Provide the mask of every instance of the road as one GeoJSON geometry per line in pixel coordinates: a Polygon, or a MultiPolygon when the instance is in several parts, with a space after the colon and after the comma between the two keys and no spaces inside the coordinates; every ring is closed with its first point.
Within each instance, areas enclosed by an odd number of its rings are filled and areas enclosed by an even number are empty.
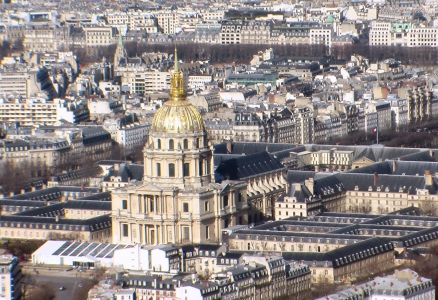
{"type": "Polygon", "coordinates": [[[30,268],[25,268],[27,273],[28,272],[33,275],[36,281],[37,285],[45,284],[48,286],[52,287],[56,294],[55,300],[66,300],[71,299],[73,294],[74,294],[75,290],[80,289],[79,285],[90,275],[89,272],[79,272],[76,270],[67,271],[64,269],[57,269],[45,267],[40,267],[32,268],[28,267],[30,268]],[[61,285],[65,287],[65,290],[60,290],[61,285]],[[37,274],[35,270],[38,270],[37,274]]]}
{"type": "Polygon", "coordinates": [[[53,287],[56,293],[56,296],[54,300],[62,300],[71,299],[74,293],[75,289],[79,288],[78,285],[82,280],[82,278],[76,277],[64,277],[40,274],[36,276],[37,284],[41,285],[45,283],[49,286],[53,287]],[[62,291],[58,289],[63,285],[66,289],[62,291]]]}

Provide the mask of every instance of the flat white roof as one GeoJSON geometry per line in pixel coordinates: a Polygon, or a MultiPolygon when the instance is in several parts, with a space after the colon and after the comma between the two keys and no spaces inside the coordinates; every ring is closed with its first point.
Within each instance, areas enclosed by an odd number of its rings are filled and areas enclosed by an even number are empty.
{"type": "Polygon", "coordinates": [[[63,245],[68,241],[48,241],[45,243],[32,254],[35,255],[33,254],[39,255],[51,255],[63,245]]]}

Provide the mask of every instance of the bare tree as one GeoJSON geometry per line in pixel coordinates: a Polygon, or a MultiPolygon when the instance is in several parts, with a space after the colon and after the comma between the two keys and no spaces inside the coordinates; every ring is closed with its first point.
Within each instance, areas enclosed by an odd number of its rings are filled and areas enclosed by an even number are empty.
{"type": "MultiPolygon", "coordinates": [[[[48,300],[52,300],[54,299],[56,295],[54,290],[52,286],[50,286],[47,284],[43,284],[41,285],[35,285],[34,287],[29,294],[28,299],[48,300]]],[[[87,298],[82,298],[85,299],[87,298]]]]}
{"type": "Polygon", "coordinates": [[[424,200],[420,205],[420,207],[424,215],[431,216],[436,216],[437,214],[437,207],[435,201],[431,200],[424,200]]]}
{"type": "Polygon", "coordinates": [[[35,279],[33,275],[27,272],[22,272],[21,284],[22,300],[31,299],[29,296],[36,283],[35,279]]]}

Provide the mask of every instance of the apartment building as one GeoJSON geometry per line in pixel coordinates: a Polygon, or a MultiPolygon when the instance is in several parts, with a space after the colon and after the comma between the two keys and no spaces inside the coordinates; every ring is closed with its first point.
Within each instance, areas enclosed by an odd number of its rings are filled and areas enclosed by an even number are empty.
{"type": "Polygon", "coordinates": [[[212,23],[214,24],[200,24],[196,25],[195,32],[194,42],[198,43],[202,43],[215,44],[220,43],[221,25],[222,24],[216,24],[212,23]]]}
{"type": "Polygon", "coordinates": [[[86,44],[88,47],[103,46],[107,46],[116,42],[117,35],[117,31],[114,27],[109,27],[93,25],[85,26],[83,28],[85,35],[86,44]]]}
{"type": "Polygon", "coordinates": [[[332,39],[334,34],[333,32],[333,28],[330,26],[326,26],[328,27],[310,28],[309,32],[310,44],[315,45],[323,45],[329,48],[331,48],[332,44],[332,39]]]}
{"type": "Polygon", "coordinates": [[[210,83],[211,83],[213,79],[211,74],[189,74],[188,77],[188,86],[189,88],[194,90],[201,89],[205,89],[205,84],[210,83]]]}
{"type": "Polygon", "coordinates": [[[330,294],[315,300],[334,300],[347,299],[372,300],[383,299],[390,295],[402,300],[409,299],[416,297],[426,299],[435,299],[435,287],[430,279],[419,276],[417,273],[410,269],[407,268],[402,270],[395,270],[394,274],[376,277],[365,283],[361,284],[339,291],[335,294],[330,294]]]}
{"type": "Polygon", "coordinates": [[[21,267],[19,264],[19,259],[10,254],[5,254],[0,257],[0,274],[1,278],[0,283],[0,297],[5,300],[17,300],[21,299],[22,293],[21,287],[22,283],[21,279],[22,279],[21,267]]]}
{"type": "Polygon", "coordinates": [[[119,145],[123,147],[127,151],[131,151],[134,147],[139,146],[143,146],[147,139],[150,124],[146,123],[140,123],[138,117],[134,114],[132,115],[126,115],[118,119],[109,119],[104,122],[103,128],[111,134],[111,138],[119,145]]]}
{"type": "Polygon", "coordinates": [[[402,128],[408,124],[408,114],[407,99],[398,97],[398,95],[390,94],[389,96],[388,94],[386,101],[390,102],[391,108],[391,122],[392,128],[398,131],[401,127],[402,128]]]}
{"type": "Polygon", "coordinates": [[[399,45],[407,47],[419,47],[423,46],[428,47],[428,46],[432,47],[437,46],[438,28],[434,27],[425,27],[416,25],[409,22],[396,22],[380,20],[374,20],[371,27],[369,35],[370,35],[370,45],[379,45],[392,46],[399,45]]]}
{"type": "Polygon", "coordinates": [[[205,22],[218,21],[223,20],[224,16],[224,10],[218,9],[208,9],[205,11],[201,11],[200,15],[201,13],[202,18],[205,22]]]}
{"type": "Polygon", "coordinates": [[[272,24],[270,21],[249,21],[243,23],[241,27],[241,33],[240,31],[241,39],[241,44],[269,44],[272,24]]]}
{"type": "Polygon", "coordinates": [[[287,23],[283,23],[275,22],[271,30],[270,42],[274,44],[279,44],[283,45],[288,44],[310,44],[310,29],[313,27],[318,25],[318,23],[307,22],[287,23]]]}
{"type": "Polygon", "coordinates": [[[152,93],[157,91],[169,89],[170,85],[170,79],[169,72],[154,70],[146,70],[142,72],[137,72],[129,74],[130,75],[127,80],[130,86],[130,88],[133,93],[137,93],[141,94],[146,93],[152,93]]]}
{"type": "Polygon", "coordinates": [[[144,31],[148,33],[157,33],[158,31],[157,20],[155,16],[149,13],[129,10],[125,12],[120,11],[109,13],[105,15],[106,20],[108,24],[113,27],[117,27],[119,32],[125,33],[126,29],[131,30],[140,30],[144,31]]]}
{"type": "Polygon", "coordinates": [[[6,40],[11,42],[15,42],[16,40],[23,39],[25,35],[26,26],[24,25],[11,25],[3,24],[1,25],[0,26],[0,39],[2,40],[6,40]]]}
{"type": "Polygon", "coordinates": [[[228,22],[223,22],[222,25],[220,35],[220,43],[223,44],[241,44],[242,41],[241,37],[242,23],[240,22],[232,22],[226,21],[228,22]]]}
{"type": "Polygon", "coordinates": [[[52,25],[31,25],[27,26],[24,34],[24,38],[23,42],[24,48],[28,51],[36,51],[40,52],[51,51],[57,51],[59,47],[58,46],[59,41],[56,32],[56,28],[52,25]]]}
{"type": "Polygon", "coordinates": [[[179,16],[177,12],[173,11],[171,12],[161,11],[154,14],[157,20],[158,27],[160,31],[161,32],[165,34],[175,34],[180,25],[179,22],[179,16]]]}
{"type": "Polygon", "coordinates": [[[189,97],[188,100],[191,103],[196,107],[201,110],[205,110],[207,112],[217,111],[221,109],[222,107],[222,102],[219,96],[219,95],[218,91],[208,91],[210,92],[206,92],[189,97]]]}
{"type": "Polygon", "coordinates": [[[61,119],[63,119],[73,123],[77,123],[81,121],[85,121],[89,119],[89,110],[80,102],[71,101],[59,99],[54,99],[53,101],[49,101],[43,98],[30,98],[26,100],[21,100],[18,98],[14,101],[7,102],[3,100],[0,100],[0,120],[7,122],[16,122],[22,125],[53,125],[58,124],[61,119]]]}
{"type": "Polygon", "coordinates": [[[402,98],[406,99],[407,107],[408,114],[407,119],[408,124],[415,122],[419,122],[430,119],[437,112],[438,104],[438,99],[434,97],[432,91],[423,86],[418,87],[412,86],[414,87],[406,87],[398,89],[398,96],[402,98]]]}
{"type": "Polygon", "coordinates": [[[52,81],[49,75],[49,70],[45,67],[28,67],[24,65],[17,65],[3,65],[0,71],[0,95],[7,96],[21,96],[27,98],[39,96],[40,93],[49,99],[56,97],[57,93],[53,86],[52,81]]]}

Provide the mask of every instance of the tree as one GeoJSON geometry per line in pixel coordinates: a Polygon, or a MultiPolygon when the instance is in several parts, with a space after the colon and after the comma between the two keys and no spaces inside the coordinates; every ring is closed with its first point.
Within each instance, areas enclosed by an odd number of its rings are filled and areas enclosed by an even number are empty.
{"type": "Polygon", "coordinates": [[[31,299],[29,296],[31,293],[36,283],[35,279],[33,275],[27,272],[23,272],[22,275],[21,282],[21,286],[22,298],[23,300],[30,299],[31,299]]]}
{"type": "Polygon", "coordinates": [[[420,207],[424,215],[429,216],[436,216],[437,214],[437,208],[436,204],[434,200],[424,200],[420,206],[420,207]]]}
{"type": "MultiPolygon", "coordinates": [[[[28,299],[48,300],[53,300],[56,296],[56,294],[52,286],[50,286],[47,284],[44,284],[40,285],[35,285],[34,287],[29,294],[28,299]]],[[[88,299],[86,298],[81,298],[84,299],[88,299]]]]}

